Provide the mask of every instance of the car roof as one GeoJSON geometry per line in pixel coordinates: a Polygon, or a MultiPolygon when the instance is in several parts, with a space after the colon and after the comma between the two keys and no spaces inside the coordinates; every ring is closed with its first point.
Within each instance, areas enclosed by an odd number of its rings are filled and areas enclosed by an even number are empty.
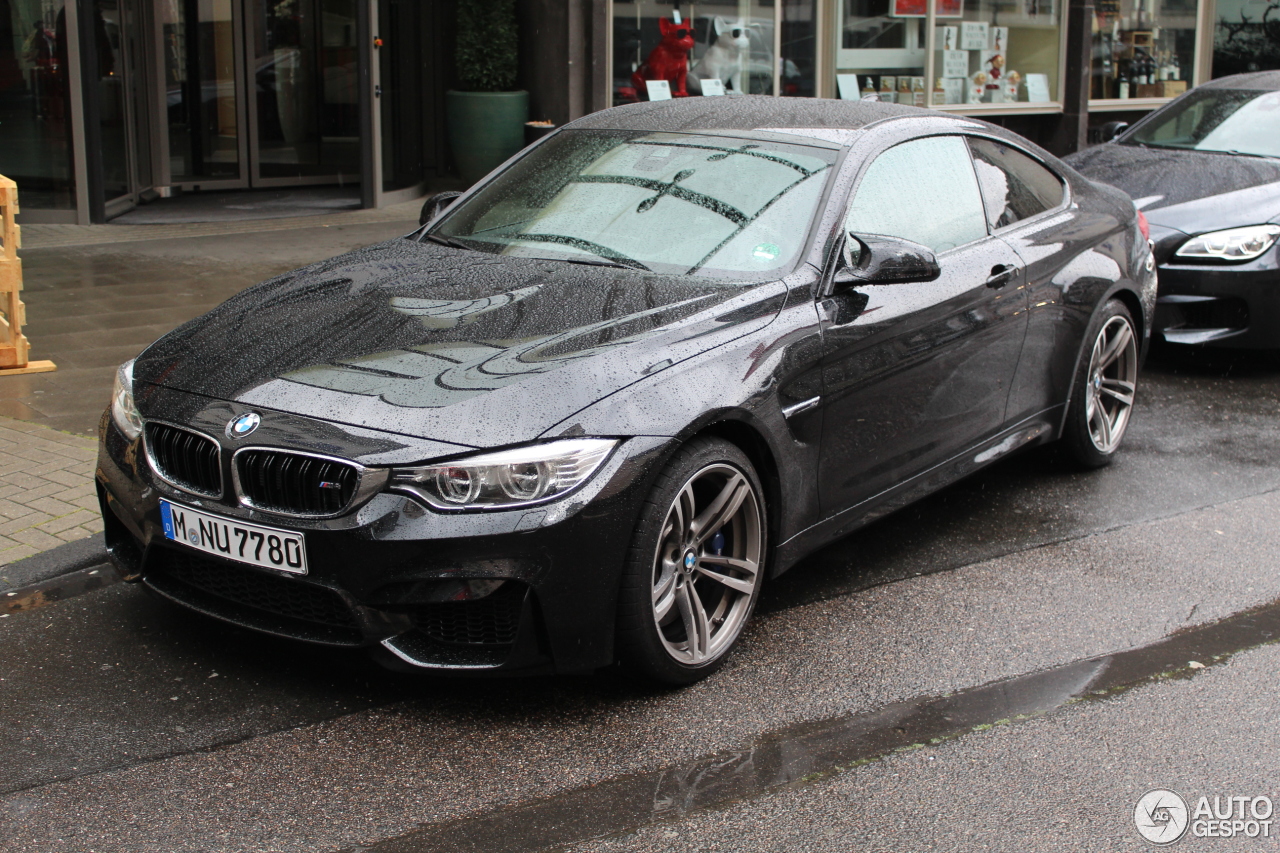
{"type": "MultiPolygon", "coordinates": [[[[693,97],[623,105],[590,114],[566,126],[575,129],[636,130],[656,132],[680,132],[718,130],[786,132],[790,129],[853,131],[886,119],[921,117],[941,118],[946,114],[916,107],[872,101],[855,101],[758,95],[727,95],[722,97],[693,97]]],[[[824,135],[830,141],[849,142],[838,134],[824,135]]]]}
{"type": "Polygon", "coordinates": [[[1280,71],[1261,71],[1228,76],[1209,81],[1196,88],[1203,89],[1247,89],[1268,91],[1273,90],[1280,90],[1280,71]]]}

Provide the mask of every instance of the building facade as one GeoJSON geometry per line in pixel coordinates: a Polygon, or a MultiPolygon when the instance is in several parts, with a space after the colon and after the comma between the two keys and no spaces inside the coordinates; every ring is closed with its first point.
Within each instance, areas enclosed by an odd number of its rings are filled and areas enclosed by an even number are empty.
{"type": "MultiPolygon", "coordinates": [[[[184,191],[315,185],[358,185],[364,206],[381,206],[418,195],[450,170],[443,97],[453,80],[453,23],[460,0],[0,0],[0,172],[18,180],[27,222],[100,223],[154,197],[184,191]]],[[[1062,154],[1084,145],[1089,126],[1136,118],[1209,77],[1280,66],[1280,0],[793,0],[519,0],[521,84],[530,91],[530,118],[564,123],[594,110],[647,98],[650,57],[661,44],[688,57],[683,90],[692,98],[737,91],[786,97],[879,98],[979,117],[1011,128],[1062,154]]]]}

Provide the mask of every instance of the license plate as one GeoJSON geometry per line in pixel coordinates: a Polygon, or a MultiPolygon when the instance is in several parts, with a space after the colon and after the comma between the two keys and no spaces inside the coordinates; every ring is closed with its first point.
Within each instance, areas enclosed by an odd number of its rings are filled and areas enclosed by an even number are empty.
{"type": "Polygon", "coordinates": [[[299,574],[307,574],[306,555],[303,534],[212,515],[161,499],[160,507],[164,533],[166,538],[218,557],[257,566],[299,574]]]}

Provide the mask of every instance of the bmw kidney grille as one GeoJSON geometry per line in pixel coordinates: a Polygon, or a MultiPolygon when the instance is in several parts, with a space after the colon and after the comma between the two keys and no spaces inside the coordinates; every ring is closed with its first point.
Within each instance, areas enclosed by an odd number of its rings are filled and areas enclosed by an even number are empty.
{"type": "Polygon", "coordinates": [[[220,497],[223,492],[219,445],[207,437],[162,423],[148,423],[146,427],[147,446],[152,466],[161,477],[184,490],[211,497],[220,497]]]}
{"type": "Polygon", "coordinates": [[[359,473],[355,467],[346,463],[282,451],[258,449],[240,451],[235,457],[239,478],[239,488],[246,502],[257,508],[278,512],[314,516],[335,514],[343,510],[352,500],[359,482],[359,473]]]}

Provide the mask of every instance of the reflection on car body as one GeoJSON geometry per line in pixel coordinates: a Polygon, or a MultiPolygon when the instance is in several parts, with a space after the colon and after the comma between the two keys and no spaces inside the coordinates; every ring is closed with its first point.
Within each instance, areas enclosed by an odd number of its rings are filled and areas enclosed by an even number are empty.
{"type": "Polygon", "coordinates": [[[1093,184],[1025,140],[981,122],[892,105],[735,96],[626,106],[587,117],[556,132],[449,205],[427,202],[432,219],[414,233],[263,282],[161,339],[120,370],[110,412],[104,415],[98,477],[110,553],[126,575],[173,602],[252,629],[338,646],[366,646],[398,666],[486,673],[591,671],[617,660],[658,681],[687,684],[719,668],[741,635],[764,583],[819,546],[1022,447],[1059,438],[1082,465],[1105,465],[1117,451],[1128,422],[1156,287],[1140,219],[1123,193],[1093,184]],[[305,574],[192,547],[163,527],[163,506],[247,531],[262,528],[298,534],[305,548],[305,574]],[[229,425],[254,423],[246,438],[229,425]]]}

